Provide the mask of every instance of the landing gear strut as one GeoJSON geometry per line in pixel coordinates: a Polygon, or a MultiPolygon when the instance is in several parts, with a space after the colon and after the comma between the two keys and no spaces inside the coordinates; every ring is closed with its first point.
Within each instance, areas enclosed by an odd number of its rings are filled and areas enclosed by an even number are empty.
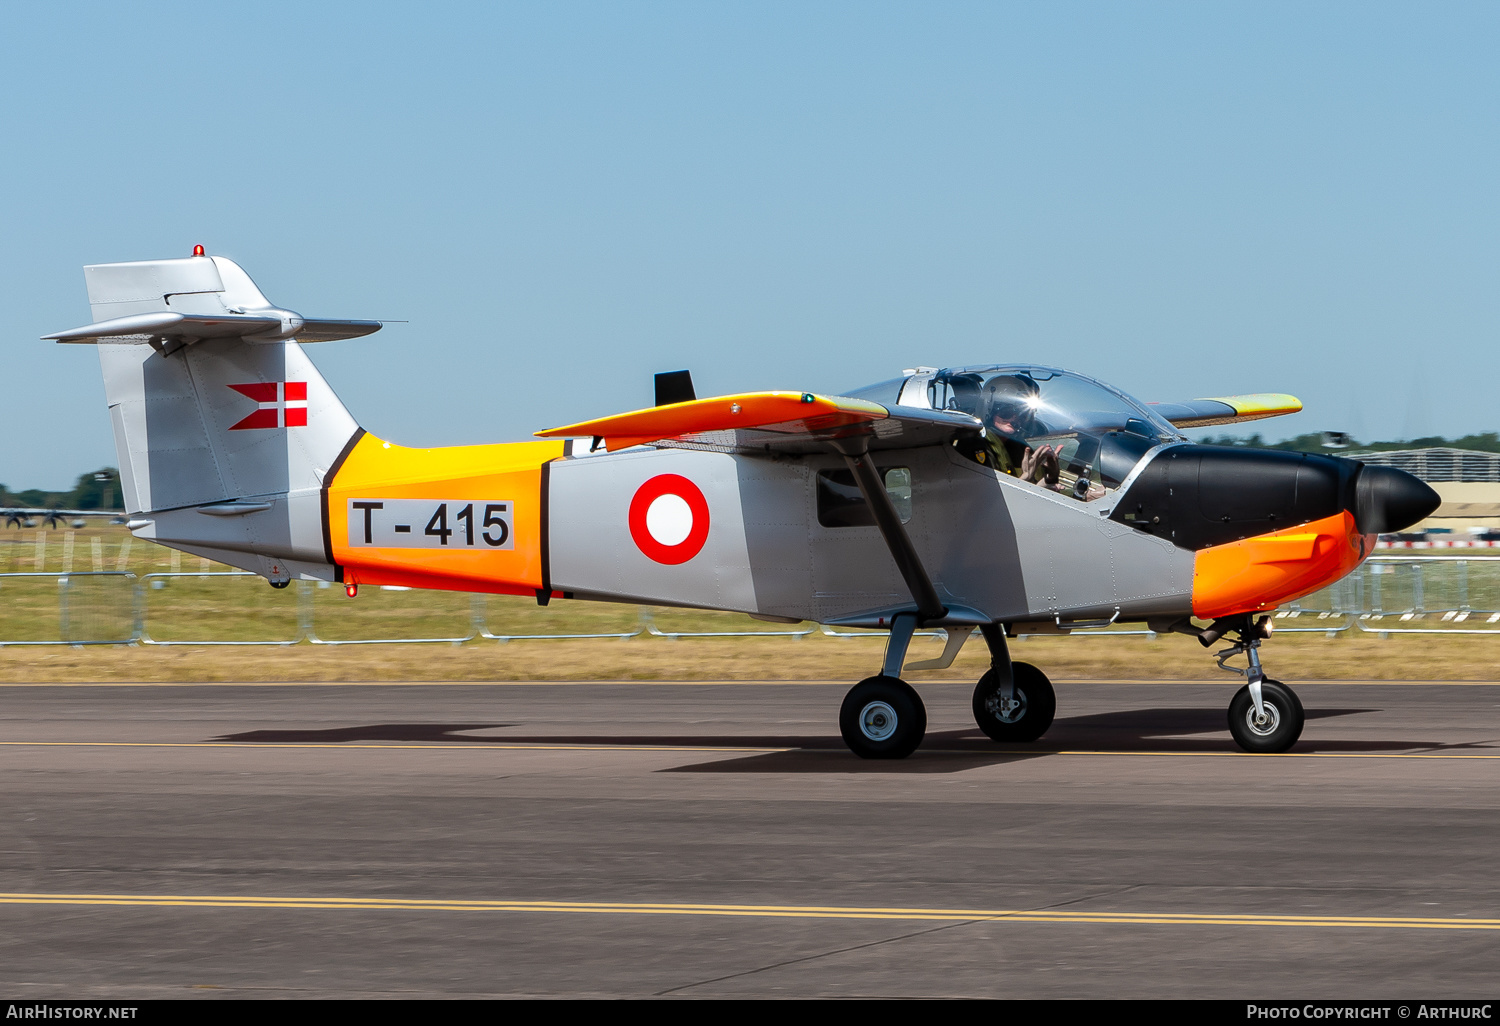
{"type": "Polygon", "coordinates": [[[842,704],[839,717],[840,730],[846,745],[858,756],[869,759],[900,759],[910,755],[921,744],[926,728],[926,710],[917,692],[898,677],[917,621],[916,613],[902,613],[895,617],[890,631],[882,673],[859,682],[847,694],[842,704]]]}
{"type": "Polygon", "coordinates": [[[977,724],[986,735],[997,742],[1029,742],[1039,739],[1052,724],[1056,707],[1055,693],[1047,677],[1032,664],[1010,661],[1003,628],[998,624],[987,624],[979,628],[991,652],[991,667],[977,683],[973,696],[973,713],[977,724]]]}
{"type": "Polygon", "coordinates": [[[1229,706],[1228,725],[1234,740],[1245,751],[1255,753],[1279,753],[1287,750],[1299,739],[1305,720],[1304,710],[1296,694],[1282,683],[1265,677],[1258,651],[1259,646],[1270,634],[1270,619],[1266,616],[1255,622],[1247,616],[1217,621],[1199,637],[1206,647],[1231,630],[1238,635],[1240,640],[1214,655],[1220,668],[1247,677],[1247,684],[1236,693],[1229,706]],[[1248,666],[1244,669],[1226,665],[1226,660],[1241,654],[1246,655],[1248,666]]]}

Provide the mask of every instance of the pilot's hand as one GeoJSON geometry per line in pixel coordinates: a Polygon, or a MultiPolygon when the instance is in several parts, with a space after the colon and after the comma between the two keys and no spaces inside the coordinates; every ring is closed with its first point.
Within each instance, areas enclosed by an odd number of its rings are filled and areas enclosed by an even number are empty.
{"type": "Polygon", "coordinates": [[[1036,483],[1043,483],[1049,487],[1055,486],[1059,482],[1060,472],[1059,456],[1061,449],[1061,444],[1054,447],[1045,445],[1036,451],[1028,447],[1023,456],[1021,477],[1025,480],[1036,483]]]}

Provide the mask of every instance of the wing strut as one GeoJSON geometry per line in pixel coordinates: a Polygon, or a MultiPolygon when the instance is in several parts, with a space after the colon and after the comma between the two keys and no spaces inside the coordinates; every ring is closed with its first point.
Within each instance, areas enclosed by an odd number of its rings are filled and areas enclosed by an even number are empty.
{"type": "Polygon", "coordinates": [[[880,479],[868,454],[867,439],[862,437],[832,442],[842,455],[871,511],[894,560],[917,606],[917,619],[923,623],[943,619],[948,611],[939,598],[935,588],[901,521],[893,501],[880,479]]]}

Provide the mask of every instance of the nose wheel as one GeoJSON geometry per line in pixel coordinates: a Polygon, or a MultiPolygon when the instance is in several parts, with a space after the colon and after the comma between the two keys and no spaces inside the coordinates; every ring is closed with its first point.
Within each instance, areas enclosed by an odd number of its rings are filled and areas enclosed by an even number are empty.
{"type": "Polygon", "coordinates": [[[1247,684],[1236,693],[1229,706],[1228,724],[1232,737],[1244,751],[1260,754],[1273,754],[1287,751],[1299,738],[1305,722],[1304,710],[1296,694],[1282,683],[1265,677],[1258,652],[1260,644],[1271,636],[1269,616],[1253,622],[1250,616],[1220,619],[1199,634],[1200,643],[1209,646],[1226,632],[1231,630],[1239,635],[1239,641],[1214,655],[1220,668],[1247,677],[1247,684]],[[1227,659],[1241,654],[1247,657],[1248,666],[1244,669],[1227,665],[1227,659]]]}
{"type": "Polygon", "coordinates": [[[1305,720],[1303,707],[1293,691],[1277,681],[1263,679],[1259,681],[1260,701],[1257,708],[1251,685],[1247,684],[1236,693],[1229,706],[1228,725],[1234,740],[1245,751],[1255,753],[1279,753],[1287,750],[1299,739],[1305,720]]]}

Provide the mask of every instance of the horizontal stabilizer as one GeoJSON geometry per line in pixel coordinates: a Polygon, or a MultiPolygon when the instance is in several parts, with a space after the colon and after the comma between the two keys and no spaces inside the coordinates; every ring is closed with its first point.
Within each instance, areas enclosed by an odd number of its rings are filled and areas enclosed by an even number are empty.
{"type": "Polygon", "coordinates": [[[871,448],[900,448],[941,443],[957,432],[978,433],[979,421],[963,413],[899,407],[893,410],[871,401],[846,397],[828,397],[805,392],[774,391],[737,394],[675,403],[536,432],[542,438],[587,437],[601,438],[609,451],[652,442],[676,443],[728,450],[750,449],[793,452],[820,451],[828,440],[868,434],[871,448]]]}
{"type": "Polygon", "coordinates": [[[1294,396],[1274,393],[1259,393],[1245,395],[1199,399],[1185,402],[1149,404],[1152,410],[1179,428],[1196,428],[1246,422],[1297,413],[1304,409],[1301,401],[1294,396]]]}
{"type": "Polygon", "coordinates": [[[243,339],[252,343],[287,341],[312,342],[360,337],[381,329],[381,321],[306,318],[295,312],[273,306],[240,266],[225,257],[198,255],[189,258],[93,265],[84,268],[95,323],[43,337],[63,343],[131,342],[176,343],[170,350],[205,339],[243,339]]]}
{"type": "Polygon", "coordinates": [[[290,338],[310,342],[353,338],[369,334],[383,327],[380,321],[306,319],[294,314],[283,316],[281,311],[239,314],[209,315],[162,311],[117,317],[42,337],[64,343],[95,343],[104,338],[151,337],[192,341],[208,338],[254,338],[260,335],[278,341],[290,338]]]}
{"type": "Polygon", "coordinates": [[[334,341],[359,337],[371,334],[383,327],[383,322],[372,320],[320,319],[304,318],[303,326],[294,337],[298,342],[311,342],[334,341]]]}

